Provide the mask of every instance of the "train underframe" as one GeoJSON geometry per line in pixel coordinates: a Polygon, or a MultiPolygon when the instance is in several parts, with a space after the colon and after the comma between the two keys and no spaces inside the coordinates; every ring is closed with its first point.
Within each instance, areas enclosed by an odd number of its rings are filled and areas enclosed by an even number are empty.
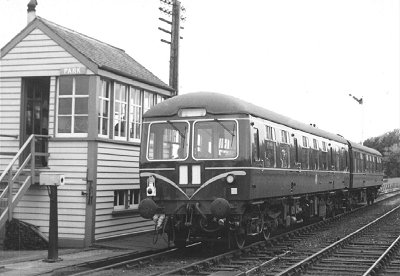
{"type": "Polygon", "coordinates": [[[243,248],[247,241],[258,239],[268,240],[271,234],[304,223],[327,218],[351,210],[357,205],[363,203],[372,204],[377,195],[378,186],[354,190],[342,190],[321,194],[303,195],[250,201],[246,202],[229,202],[224,199],[217,199],[210,204],[211,214],[203,214],[200,203],[182,203],[174,214],[156,214],[153,218],[156,224],[157,231],[165,232],[170,240],[178,247],[183,247],[189,242],[197,240],[207,242],[221,242],[232,248],[243,248]]]}

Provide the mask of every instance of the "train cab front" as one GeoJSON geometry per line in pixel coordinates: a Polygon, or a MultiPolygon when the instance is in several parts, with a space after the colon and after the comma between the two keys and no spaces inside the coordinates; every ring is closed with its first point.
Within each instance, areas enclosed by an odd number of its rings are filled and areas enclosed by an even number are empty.
{"type": "Polygon", "coordinates": [[[153,218],[158,228],[167,227],[170,234],[176,245],[181,240],[187,240],[188,237],[197,235],[202,236],[214,235],[227,226],[227,218],[240,210],[239,202],[248,196],[248,192],[244,187],[246,171],[240,168],[244,158],[240,157],[239,148],[239,123],[237,118],[206,116],[206,109],[180,109],[178,116],[165,119],[158,118],[144,122],[140,161],[140,174],[141,196],[142,200],[139,206],[140,215],[145,218],[153,218]]]}

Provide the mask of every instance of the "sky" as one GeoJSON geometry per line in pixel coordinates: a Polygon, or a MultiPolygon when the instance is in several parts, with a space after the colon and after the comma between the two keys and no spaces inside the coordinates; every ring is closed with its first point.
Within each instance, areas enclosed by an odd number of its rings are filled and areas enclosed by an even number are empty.
{"type": "MultiPolygon", "coordinates": [[[[305,123],[313,123],[320,129],[339,134],[350,140],[359,142],[368,138],[381,135],[400,126],[400,0],[249,0],[245,1],[229,0],[181,0],[186,10],[184,28],[181,32],[179,74],[179,94],[201,91],[209,91],[228,94],[305,123]],[[360,105],[349,94],[363,99],[364,104],[360,105]]],[[[159,31],[158,26],[167,29],[168,25],[160,21],[159,17],[169,18],[161,13],[158,8],[163,5],[157,0],[38,0],[37,15],[61,25],[125,50],[131,56],[165,82],[168,83],[169,59],[169,46],[159,39],[169,39],[167,34],[159,31]]],[[[0,0],[0,48],[7,43],[27,25],[27,0],[0,0]]]]}

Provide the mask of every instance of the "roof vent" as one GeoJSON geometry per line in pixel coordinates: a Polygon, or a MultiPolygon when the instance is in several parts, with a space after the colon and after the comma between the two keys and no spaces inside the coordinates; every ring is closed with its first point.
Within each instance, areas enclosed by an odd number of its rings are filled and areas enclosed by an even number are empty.
{"type": "Polygon", "coordinates": [[[38,4],[36,0],[30,0],[30,1],[27,6],[28,6],[28,10],[27,21],[28,24],[33,21],[36,17],[36,9],[35,9],[37,5],[38,4]]]}

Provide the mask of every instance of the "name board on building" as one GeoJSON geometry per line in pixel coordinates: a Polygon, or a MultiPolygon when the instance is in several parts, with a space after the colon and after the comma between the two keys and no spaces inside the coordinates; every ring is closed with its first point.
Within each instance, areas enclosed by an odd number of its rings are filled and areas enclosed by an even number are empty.
{"type": "Polygon", "coordinates": [[[85,67],[67,67],[69,68],[64,68],[60,69],[60,75],[75,75],[86,74],[87,68],[85,67]]]}

